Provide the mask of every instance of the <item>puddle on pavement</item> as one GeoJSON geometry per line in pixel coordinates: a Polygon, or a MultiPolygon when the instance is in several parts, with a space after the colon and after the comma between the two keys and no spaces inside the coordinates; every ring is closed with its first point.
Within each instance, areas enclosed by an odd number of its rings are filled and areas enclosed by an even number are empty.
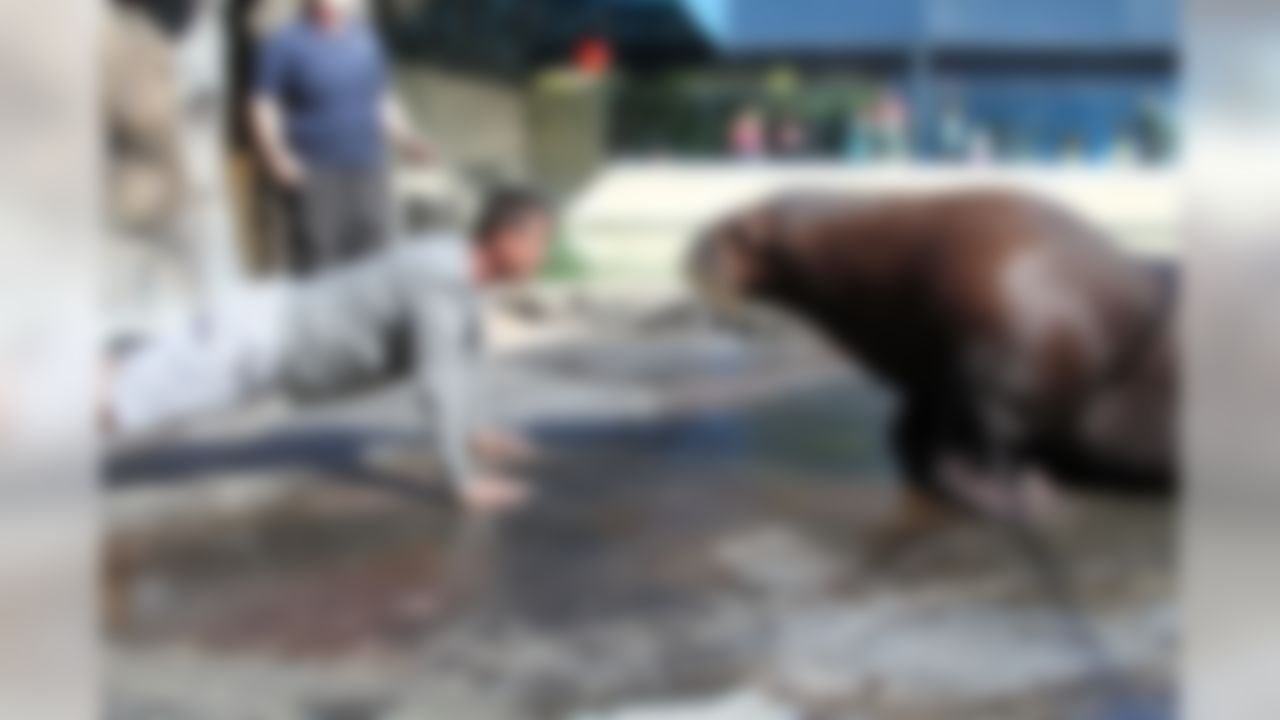
{"type": "MultiPolygon", "coordinates": [[[[837,485],[872,480],[878,493],[893,470],[878,442],[878,410],[853,403],[856,388],[831,388],[741,411],[711,410],[653,422],[603,423],[546,423],[531,430],[550,458],[532,471],[539,495],[528,511],[503,521],[469,558],[447,558],[468,531],[440,504],[386,497],[364,512],[342,511],[376,490],[318,485],[301,491],[266,514],[233,527],[175,530],[172,537],[146,538],[120,553],[130,556],[132,618],[120,626],[126,635],[156,639],[174,633],[228,646],[280,635],[280,645],[290,651],[309,644],[332,651],[402,629],[404,612],[428,616],[442,612],[450,572],[467,564],[488,565],[502,581],[502,601],[543,621],[586,618],[598,610],[644,613],[658,606],[675,604],[715,578],[699,578],[688,549],[754,514],[802,507],[818,481],[830,495],[849,491],[837,485]],[[821,481],[803,479],[816,472],[821,481]]],[[[387,439],[376,434],[329,431],[242,446],[174,449],[117,464],[136,482],[172,474],[198,480],[203,473],[305,458],[329,473],[358,472],[353,462],[366,444],[387,439]]]]}
{"type": "Polygon", "coordinates": [[[846,475],[849,479],[887,476],[893,472],[893,464],[886,451],[882,435],[891,403],[885,394],[865,386],[847,383],[807,391],[747,408],[713,408],[655,421],[559,423],[546,423],[533,427],[532,434],[541,444],[570,456],[656,457],[676,464],[689,461],[725,465],[782,467],[798,473],[821,472],[846,475]]]}

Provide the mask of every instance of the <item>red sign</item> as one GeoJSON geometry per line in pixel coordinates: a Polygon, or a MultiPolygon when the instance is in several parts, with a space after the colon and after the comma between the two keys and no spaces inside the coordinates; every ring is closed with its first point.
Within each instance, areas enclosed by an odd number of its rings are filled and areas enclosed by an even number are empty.
{"type": "Polygon", "coordinates": [[[593,36],[584,39],[578,43],[574,53],[574,65],[583,73],[594,76],[605,75],[611,71],[613,64],[613,50],[607,39],[597,36],[593,36]]]}

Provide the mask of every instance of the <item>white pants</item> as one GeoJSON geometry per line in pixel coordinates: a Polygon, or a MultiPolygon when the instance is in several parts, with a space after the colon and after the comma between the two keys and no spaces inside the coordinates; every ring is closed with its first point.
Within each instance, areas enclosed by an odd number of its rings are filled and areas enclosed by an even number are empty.
{"type": "Polygon", "coordinates": [[[211,306],[149,333],[138,348],[126,354],[115,370],[110,396],[116,432],[126,435],[148,432],[183,420],[227,410],[276,391],[280,381],[287,333],[289,293],[285,285],[268,284],[223,292],[211,306]]]}

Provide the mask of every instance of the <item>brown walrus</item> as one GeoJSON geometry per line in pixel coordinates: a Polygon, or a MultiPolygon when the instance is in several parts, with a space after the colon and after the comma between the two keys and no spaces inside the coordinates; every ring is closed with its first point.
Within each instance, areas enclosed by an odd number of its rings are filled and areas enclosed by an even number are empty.
{"type": "Polygon", "coordinates": [[[1122,253],[1102,233],[1049,202],[1007,191],[967,191],[924,197],[855,198],[823,193],[793,193],[760,203],[713,225],[698,242],[691,266],[696,284],[719,305],[728,300],[753,300],[775,305],[807,321],[897,392],[902,406],[893,433],[894,450],[913,487],[929,497],[956,498],[945,470],[957,461],[987,477],[1017,477],[1022,470],[1040,469],[1060,481],[1119,491],[1168,492],[1175,484],[1177,380],[1174,270],[1122,253]]]}

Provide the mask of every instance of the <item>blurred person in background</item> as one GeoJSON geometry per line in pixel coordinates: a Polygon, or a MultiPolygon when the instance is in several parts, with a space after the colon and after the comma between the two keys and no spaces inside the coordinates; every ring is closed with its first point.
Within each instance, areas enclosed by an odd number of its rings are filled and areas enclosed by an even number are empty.
{"type": "Polygon", "coordinates": [[[939,115],[938,126],[938,150],[941,159],[950,162],[957,162],[969,159],[974,132],[974,127],[967,116],[961,99],[958,94],[953,92],[948,94],[939,115]]]}
{"type": "Polygon", "coordinates": [[[964,160],[968,163],[974,165],[989,165],[1000,159],[1000,147],[996,132],[974,123],[969,132],[964,150],[964,160]]]}
{"type": "Polygon", "coordinates": [[[144,313],[167,293],[193,291],[208,296],[238,282],[242,271],[224,173],[224,111],[228,82],[222,44],[225,3],[220,0],[115,0],[105,12],[101,96],[106,137],[107,207],[112,244],[107,257],[113,266],[105,292],[111,305],[127,314],[144,313]]]}
{"type": "Polygon", "coordinates": [[[109,227],[116,236],[135,238],[158,238],[171,235],[176,224],[175,210],[180,206],[184,182],[179,141],[179,102],[177,97],[176,62],[172,36],[182,29],[157,18],[152,7],[129,0],[120,0],[110,5],[103,18],[101,97],[105,137],[105,205],[109,227]]]}
{"type": "Polygon", "coordinates": [[[515,188],[496,191],[483,208],[470,238],[428,234],[378,251],[361,260],[305,278],[246,285],[170,325],[133,339],[132,346],[109,360],[102,391],[101,420],[106,431],[122,439],[149,435],[188,420],[235,408],[278,394],[299,402],[337,398],[412,377],[423,409],[433,424],[431,465],[439,464],[445,480],[467,507],[499,510],[520,503],[527,493],[522,483],[478,471],[476,459],[502,464],[528,459],[529,448],[513,435],[477,429],[479,417],[472,395],[481,356],[481,290],[521,283],[533,277],[543,266],[553,228],[550,207],[535,193],[515,188]]]}
{"type": "Polygon", "coordinates": [[[854,163],[863,162],[873,157],[873,150],[871,146],[870,116],[865,106],[859,103],[851,103],[846,116],[844,133],[843,154],[846,160],[854,163]]]}
{"type": "Polygon", "coordinates": [[[390,197],[387,150],[399,150],[415,162],[426,163],[431,153],[427,143],[412,125],[391,88],[387,58],[374,31],[363,16],[361,0],[306,0],[301,17],[267,38],[260,49],[250,105],[250,125],[267,172],[281,192],[286,210],[292,268],[302,276],[381,247],[390,240],[390,197]]]}
{"type": "Polygon", "coordinates": [[[1155,164],[1163,162],[1171,158],[1174,151],[1174,123],[1164,102],[1155,94],[1148,94],[1139,101],[1131,123],[1127,130],[1125,140],[1133,149],[1133,153],[1140,162],[1148,164],[1155,164]]]}
{"type": "Polygon", "coordinates": [[[782,120],[778,127],[775,140],[775,152],[778,157],[793,160],[805,159],[811,155],[811,136],[808,128],[803,120],[793,115],[782,120]]]}
{"type": "Polygon", "coordinates": [[[1027,153],[1025,146],[1025,142],[1009,124],[994,119],[986,125],[990,140],[993,156],[993,162],[1014,164],[1025,160],[1027,153]]]}
{"type": "Polygon", "coordinates": [[[730,123],[728,140],[734,156],[740,159],[750,160],[763,158],[767,152],[767,128],[764,116],[757,108],[745,108],[736,115],[730,123]]]}
{"type": "Polygon", "coordinates": [[[878,159],[902,159],[908,157],[910,150],[910,112],[905,101],[893,88],[886,86],[880,90],[874,102],[869,109],[870,116],[868,124],[871,133],[870,137],[874,155],[878,159]]]}

